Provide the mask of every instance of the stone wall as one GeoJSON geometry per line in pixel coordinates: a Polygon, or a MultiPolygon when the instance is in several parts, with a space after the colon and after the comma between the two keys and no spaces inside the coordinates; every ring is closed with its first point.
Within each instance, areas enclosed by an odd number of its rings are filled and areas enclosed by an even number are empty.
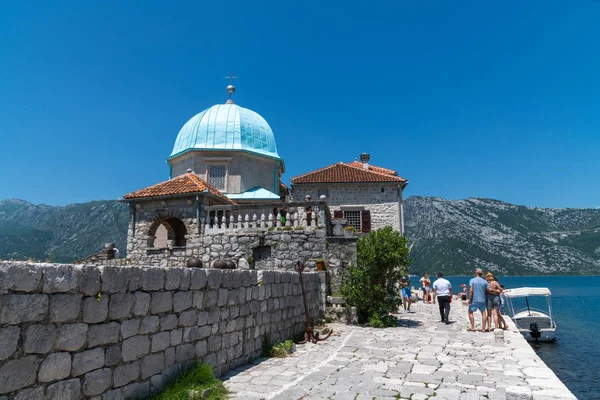
{"type": "Polygon", "coordinates": [[[380,229],[386,226],[390,226],[399,231],[400,219],[398,200],[398,184],[380,183],[372,183],[370,184],[298,184],[292,185],[293,197],[296,201],[304,199],[308,194],[314,199],[319,199],[319,189],[326,189],[328,192],[326,200],[329,207],[332,213],[336,210],[350,209],[355,210],[363,209],[371,211],[371,226],[372,230],[380,229]]]}
{"type": "MultiPolygon", "coordinates": [[[[58,398],[63,399],[100,398],[105,399],[144,398],[163,387],[165,381],[195,361],[202,360],[213,366],[217,375],[246,362],[249,357],[259,357],[263,338],[267,337],[273,342],[290,338],[296,333],[303,331],[305,319],[298,274],[292,272],[171,268],[103,267],[15,262],[1,262],[0,267],[0,399],[58,398]]],[[[304,274],[309,307],[314,317],[320,314],[323,306],[318,273],[304,274]]]]}

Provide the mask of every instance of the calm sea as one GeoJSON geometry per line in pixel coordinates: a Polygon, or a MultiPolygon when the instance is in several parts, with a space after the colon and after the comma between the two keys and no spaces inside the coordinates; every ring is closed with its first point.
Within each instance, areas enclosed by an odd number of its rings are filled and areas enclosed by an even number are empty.
{"type": "MultiPolygon", "coordinates": [[[[522,277],[499,277],[499,281],[507,288],[526,287],[548,287],[552,293],[552,301],[554,317],[558,327],[556,341],[552,343],[532,344],[537,353],[571,391],[580,399],[600,399],[600,324],[600,276],[558,276],[544,277],[540,276],[522,277]]],[[[467,284],[471,277],[447,277],[455,290],[459,290],[461,282],[467,284]]],[[[413,285],[417,288],[419,278],[412,279],[413,285]]]]}

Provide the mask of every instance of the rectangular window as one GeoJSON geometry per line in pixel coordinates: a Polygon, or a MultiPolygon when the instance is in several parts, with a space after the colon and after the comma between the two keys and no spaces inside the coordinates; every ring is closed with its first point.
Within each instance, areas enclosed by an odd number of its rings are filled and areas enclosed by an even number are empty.
{"type": "Polygon", "coordinates": [[[220,166],[212,165],[214,166],[209,166],[208,171],[209,179],[209,183],[217,189],[220,190],[226,190],[225,179],[226,181],[226,166],[220,166]]]}
{"type": "Polygon", "coordinates": [[[343,213],[344,219],[348,220],[348,225],[352,226],[358,230],[360,233],[361,229],[361,211],[344,211],[343,213]]]}
{"type": "Polygon", "coordinates": [[[321,196],[325,196],[325,198],[329,198],[328,189],[319,189],[318,192],[318,198],[321,199],[321,196]]]}

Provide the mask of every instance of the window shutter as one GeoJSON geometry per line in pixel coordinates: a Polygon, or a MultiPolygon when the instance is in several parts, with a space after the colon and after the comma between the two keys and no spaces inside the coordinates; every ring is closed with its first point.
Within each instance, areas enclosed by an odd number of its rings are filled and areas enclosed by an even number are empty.
{"type": "Polygon", "coordinates": [[[343,219],[343,211],[341,210],[334,210],[334,218],[337,219],[343,219]]]}
{"type": "Polygon", "coordinates": [[[361,217],[362,233],[366,233],[371,231],[371,220],[370,211],[368,210],[364,210],[362,211],[361,212],[361,217]]]}

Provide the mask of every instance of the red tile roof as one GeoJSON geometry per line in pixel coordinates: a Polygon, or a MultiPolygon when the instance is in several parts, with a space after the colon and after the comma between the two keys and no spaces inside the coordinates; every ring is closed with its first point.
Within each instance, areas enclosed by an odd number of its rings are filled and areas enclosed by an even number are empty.
{"type": "Polygon", "coordinates": [[[315,171],[291,178],[292,184],[315,183],[352,183],[375,182],[408,182],[404,178],[388,173],[394,171],[383,168],[373,166],[373,169],[364,169],[360,163],[360,167],[340,162],[337,163],[315,171]],[[379,170],[389,171],[387,173],[379,172],[379,170]]]}
{"type": "MultiPolygon", "coordinates": [[[[369,165],[368,168],[371,171],[377,172],[385,174],[397,176],[398,175],[397,171],[390,169],[385,168],[372,165],[369,165]]],[[[349,163],[348,164],[348,165],[360,168],[363,168],[363,164],[360,162],[355,160],[349,163]]]]}
{"type": "Polygon", "coordinates": [[[130,199],[146,198],[162,196],[188,194],[203,192],[208,192],[231,204],[235,204],[235,202],[229,199],[217,189],[203,180],[193,173],[187,173],[157,184],[128,194],[123,197],[127,200],[130,199]]]}

